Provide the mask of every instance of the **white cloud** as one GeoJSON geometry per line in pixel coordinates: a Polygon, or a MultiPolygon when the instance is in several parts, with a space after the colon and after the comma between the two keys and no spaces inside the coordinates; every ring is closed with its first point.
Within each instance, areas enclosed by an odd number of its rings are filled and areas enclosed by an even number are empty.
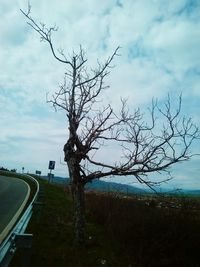
{"type": "Polygon", "coordinates": [[[61,122],[52,116],[50,118],[42,119],[37,119],[33,117],[24,116],[20,118],[16,115],[17,116],[13,116],[5,118],[0,117],[1,121],[0,143],[1,153],[2,153],[0,165],[7,166],[7,162],[12,162],[16,161],[16,164],[18,168],[23,165],[28,166],[30,170],[32,164],[32,169],[34,172],[34,166],[38,166],[40,168],[44,171],[47,164],[49,160],[56,160],[58,168],[60,168],[62,172],[64,170],[59,165],[60,157],[64,158],[63,157],[63,151],[62,153],[63,146],[67,139],[66,133],[66,129],[61,122]]]}
{"type": "Polygon", "coordinates": [[[199,50],[200,38],[199,31],[200,27],[200,23],[194,23],[186,21],[178,21],[178,19],[173,19],[156,25],[152,29],[147,37],[146,42],[147,46],[149,44],[154,51],[158,51],[157,55],[155,54],[157,61],[163,64],[177,75],[177,78],[183,79],[185,72],[186,71],[191,68],[199,68],[200,57],[198,51],[199,50]]]}
{"type": "Polygon", "coordinates": [[[113,104],[114,103],[120,100],[120,96],[127,98],[129,103],[137,108],[139,105],[144,104],[150,103],[151,99],[154,97],[161,99],[166,97],[167,93],[171,88],[173,83],[173,78],[162,69],[156,66],[151,61],[145,60],[135,59],[132,63],[128,63],[120,64],[115,68],[111,74],[111,88],[110,92],[113,104]],[[113,91],[117,93],[113,97],[113,91]]]}
{"type": "MultiPolygon", "coordinates": [[[[181,0],[162,2],[155,0],[150,1],[140,0],[124,0],[118,6],[114,0],[109,1],[105,0],[99,1],[90,0],[76,1],[62,1],[32,0],[32,16],[48,25],[57,24],[60,30],[53,35],[53,39],[57,48],[64,48],[68,55],[81,44],[86,50],[89,60],[89,65],[95,63],[97,58],[103,60],[112,53],[118,45],[122,45],[121,56],[115,59],[116,68],[111,70],[111,74],[107,81],[111,86],[110,90],[105,93],[104,98],[111,100],[113,105],[118,108],[120,96],[128,97],[131,107],[150,103],[153,96],[162,100],[169,91],[174,95],[182,91],[190,106],[191,115],[196,117],[200,113],[198,102],[199,96],[199,65],[200,23],[199,8],[191,5],[191,1],[181,0]]],[[[17,158],[22,162],[30,160],[41,167],[50,156],[58,161],[62,152],[67,126],[63,121],[64,116],[53,113],[45,103],[45,92],[54,92],[61,81],[65,70],[64,66],[54,59],[47,44],[39,42],[39,37],[33,30],[29,28],[19,8],[26,10],[28,1],[20,0],[1,0],[0,21],[0,59],[2,66],[0,73],[0,90],[1,104],[0,108],[1,130],[0,137],[4,160],[14,163],[17,158]],[[17,156],[16,150],[21,151],[17,156]],[[36,159],[37,151],[40,151],[36,159]]],[[[59,168],[59,173],[64,173],[65,165],[59,168]]]]}

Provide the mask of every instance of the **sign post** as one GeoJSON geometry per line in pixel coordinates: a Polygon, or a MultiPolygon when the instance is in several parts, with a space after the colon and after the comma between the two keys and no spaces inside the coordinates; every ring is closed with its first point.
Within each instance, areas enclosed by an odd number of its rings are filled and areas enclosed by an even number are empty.
{"type": "Polygon", "coordinates": [[[36,175],[40,175],[39,176],[41,175],[41,171],[37,170],[35,171],[36,175]]]}
{"type": "Polygon", "coordinates": [[[50,181],[53,180],[54,174],[51,173],[53,169],[54,171],[55,167],[55,161],[49,161],[49,165],[48,169],[50,170],[50,174],[49,172],[48,175],[48,182],[52,182],[50,181]]]}

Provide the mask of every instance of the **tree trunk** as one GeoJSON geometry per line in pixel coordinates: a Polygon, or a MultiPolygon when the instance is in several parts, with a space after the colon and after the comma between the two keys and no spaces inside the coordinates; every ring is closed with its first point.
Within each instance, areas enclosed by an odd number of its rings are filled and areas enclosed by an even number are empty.
{"type": "Polygon", "coordinates": [[[76,183],[73,183],[72,185],[73,189],[72,190],[73,194],[74,206],[74,235],[75,233],[74,240],[76,245],[83,245],[85,241],[85,204],[84,191],[84,187],[82,183],[80,182],[76,183]]]}
{"type": "Polygon", "coordinates": [[[74,152],[73,144],[72,139],[69,139],[65,146],[64,145],[65,160],[67,163],[69,172],[71,189],[74,205],[74,240],[76,245],[83,245],[85,242],[85,206],[84,189],[84,185],[81,180],[80,169],[79,162],[80,164],[80,159],[78,159],[74,152]]]}

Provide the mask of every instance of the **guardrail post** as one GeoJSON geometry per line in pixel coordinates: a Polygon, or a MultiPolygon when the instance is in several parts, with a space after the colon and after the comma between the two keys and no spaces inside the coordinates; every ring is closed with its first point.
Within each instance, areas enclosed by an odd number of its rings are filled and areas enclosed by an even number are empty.
{"type": "Polygon", "coordinates": [[[16,234],[15,239],[15,244],[16,248],[23,248],[23,254],[21,256],[21,267],[28,267],[30,263],[31,249],[32,245],[33,235],[31,234],[16,234]]]}
{"type": "Polygon", "coordinates": [[[4,254],[4,256],[2,261],[0,263],[0,267],[8,267],[13,257],[16,250],[16,247],[14,241],[14,235],[11,235],[10,242],[10,246],[8,246],[6,254],[3,250],[4,254]]]}
{"type": "MultiPolygon", "coordinates": [[[[26,177],[34,181],[36,185],[36,191],[33,198],[31,202],[24,212],[22,216],[18,222],[14,227],[11,232],[0,245],[0,267],[8,267],[12,259],[17,248],[22,248],[23,256],[21,259],[21,267],[25,267],[29,266],[31,252],[31,248],[33,236],[32,234],[24,234],[25,231],[29,221],[32,215],[34,203],[38,197],[39,193],[39,189],[40,189],[38,181],[32,177],[28,175],[20,175],[26,177]]],[[[40,196],[42,199],[42,194],[40,196]]]]}
{"type": "Polygon", "coordinates": [[[31,248],[32,244],[33,235],[31,234],[16,234],[15,237],[15,244],[17,248],[31,248]]]}

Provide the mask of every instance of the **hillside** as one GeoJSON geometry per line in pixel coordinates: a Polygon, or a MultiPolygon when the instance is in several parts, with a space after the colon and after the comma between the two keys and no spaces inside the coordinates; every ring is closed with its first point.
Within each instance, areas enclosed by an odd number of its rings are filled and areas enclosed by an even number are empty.
{"type": "Polygon", "coordinates": [[[183,192],[188,195],[199,196],[200,196],[200,190],[184,190],[183,192]]]}
{"type": "MultiPolygon", "coordinates": [[[[89,183],[85,186],[86,191],[95,190],[93,191],[108,192],[114,192],[126,194],[140,194],[138,195],[145,194],[154,194],[154,191],[147,187],[146,190],[135,187],[135,186],[112,182],[100,180],[101,179],[96,179],[89,183]]],[[[178,191],[174,190],[158,187],[160,188],[157,188],[158,192],[164,194],[184,196],[190,195],[193,196],[200,196],[200,190],[191,190],[187,189],[177,190],[178,191]]],[[[64,185],[68,185],[69,183],[69,178],[65,178],[57,176],[55,176],[53,180],[53,183],[64,185]]],[[[48,180],[48,176],[42,176],[43,179],[48,180]]]]}
{"type": "MultiPolygon", "coordinates": [[[[29,226],[27,232],[34,235],[30,267],[96,267],[100,266],[113,267],[168,267],[172,266],[181,267],[185,266],[190,267],[200,266],[200,257],[199,253],[200,241],[200,199],[194,199],[185,201],[180,198],[174,199],[180,208],[176,209],[172,208],[157,208],[154,202],[162,200],[156,198],[147,203],[147,195],[143,199],[135,197],[129,198],[116,198],[114,194],[100,194],[90,191],[86,195],[87,235],[85,248],[78,248],[73,245],[73,223],[72,200],[67,188],[56,184],[49,184],[44,179],[39,179],[42,188],[44,192],[44,206],[41,214],[34,213],[29,226]]],[[[20,255],[23,255],[24,251],[18,251],[10,267],[20,267],[20,255]]]]}
{"type": "MultiPolygon", "coordinates": [[[[86,185],[85,188],[87,190],[93,190],[105,192],[115,192],[129,194],[144,194],[146,191],[130,185],[128,185],[112,182],[107,182],[97,179],[96,179],[86,185]]],[[[69,184],[69,178],[62,178],[64,177],[55,176],[53,180],[53,182],[58,184],[67,185],[69,184]]],[[[43,178],[48,181],[48,177],[46,176],[41,177],[43,178]]]]}

